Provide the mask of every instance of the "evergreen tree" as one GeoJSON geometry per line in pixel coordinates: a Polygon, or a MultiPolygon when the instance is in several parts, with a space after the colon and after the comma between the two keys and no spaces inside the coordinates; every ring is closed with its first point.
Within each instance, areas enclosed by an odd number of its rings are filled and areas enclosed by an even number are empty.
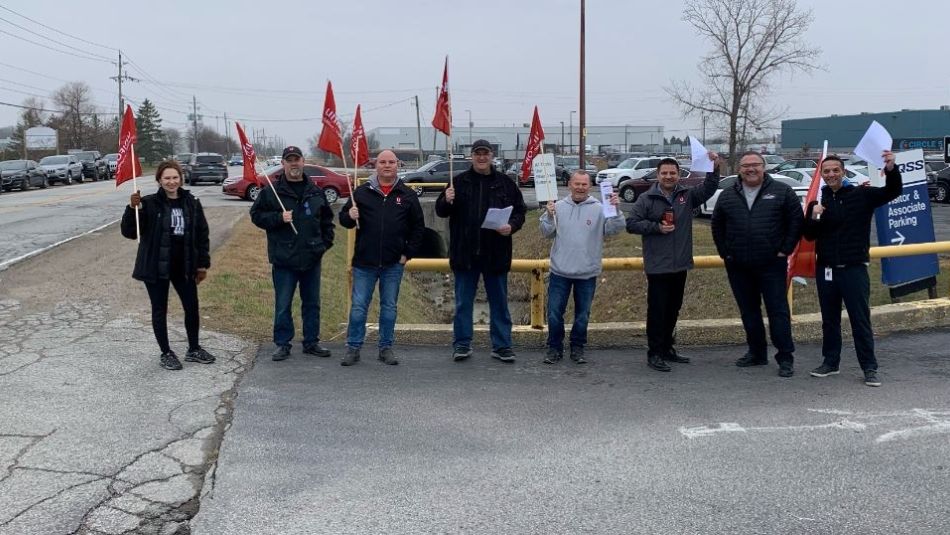
{"type": "Polygon", "coordinates": [[[147,163],[154,163],[162,160],[168,153],[167,142],[161,126],[162,120],[155,107],[149,100],[145,98],[136,115],[136,130],[137,134],[136,155],[142,157],[147,163]]]}

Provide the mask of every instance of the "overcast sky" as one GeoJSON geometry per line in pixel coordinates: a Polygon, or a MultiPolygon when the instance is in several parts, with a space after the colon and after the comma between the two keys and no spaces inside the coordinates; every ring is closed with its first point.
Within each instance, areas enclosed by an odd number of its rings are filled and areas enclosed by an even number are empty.
{"type": "MultiPolygon", "coordinates": [[[[250,127],[282,136],[288,143],[303,144],[318,131],[326,80],[333,81],[339,114],[347,120],[362,103],[364,126],[415,126],[416,116],[410,98],[419,95],[423,126],[430,123],[445,54],[449,54],[450,86],[456,127],[467,126],[469,109],[476,127],[528,123],[535,103],[549,135],[578,108],[579,0],[467,1],[445,0],[354,0],[208,1],[0,0],[0,102],[19,103],[33,94],[46,96],[67,81],[84,81],[92,87],[95,103],[104,111],[117,110],[116,66],[101,58],[86,59],[43,48],[24,39],[83,56],[115,57],[119,48],[132,63],[125,68],[140,81],[123,84],[134,106],[147,96],[157,104],[165,125],[184,128],[194,94],[206,125],[216,127],[215,115],[240,118],[250,127]]],[[[799,0],[799,7],[814,10],[815,18],[807,36],[824,51],[816,60],[827,70],[778,78],[769,104],[789,109],[784,118],[928,108],[950,103],[944,28],[950,17],[950,2],[896,4],[884,0],[838,1],[799,0]]],[[[698,133],[699,118],[685,118],[662,89],[673,80],[698,81],[697,61],[710,47],[681,19],[682,1],[587,0],[587,125],[664,125],[668,136],[698,133]]],[[[0,126],[14,125],[19,110],[0,105],[0,126]]]]}

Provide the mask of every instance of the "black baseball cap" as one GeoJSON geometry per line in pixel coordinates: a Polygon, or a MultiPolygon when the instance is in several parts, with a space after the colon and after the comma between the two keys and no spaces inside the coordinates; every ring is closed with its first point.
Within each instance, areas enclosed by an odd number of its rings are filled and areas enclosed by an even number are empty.
{"type": "Polygon", "coordinates": [[[297,156],[303,158],[302,152],[300,148],[296,146],[287,146],[283,151],[282,155],[282,159],[286,159],[290,156],[297,156]]]}
{"type": "Polygon", "coordinates": [[[488,151],[493,152],[493,147],[488,141],[483,139],[479,139],[474,142],[471,147],[471,152],[473,153],[480,149],[487,149],[488,151]]]}

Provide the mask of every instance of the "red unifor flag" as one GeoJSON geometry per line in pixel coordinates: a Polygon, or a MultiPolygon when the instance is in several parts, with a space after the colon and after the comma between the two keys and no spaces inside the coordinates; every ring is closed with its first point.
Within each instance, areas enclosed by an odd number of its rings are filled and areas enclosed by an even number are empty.
{"type": "Polygon", "coordinates": [[[235,122],[243,156],[243,178],[248,181],[260,187],[260,180],[258,177],[255,164],[256,160],[256,156],[254,148],[247,138],[245,132],[240,124],[235,122]]]}
{"type": "Polygon", "coordinates": [[[531,173],[533,160],[541,151],[544,134],[540,120],[537,106],[535,106],[529,137],[526,145],[525,154],[521,170],[521,180],[523,181],[527,179],[531,173]]]}
{"type": "MultiPolygon", "coordinates": [[[[802,237],[788,260],[788,266],[786,282],[786,289],[790,285],[793,277],[803,277],[814,278],[816,274],[816,263],[815,242],[807,240],[802,237]]],[[[818,200],[818,196],[823,180],[821,176],[821,166],[828,151],[824,150],[819,160],[807,192],[803,208],[806,213],[809,205],[814,201],[818,200]]]]}
{"type": "Polygon", "coordinates": [[[355,167],[359,167],[369,161],[368,149],[368,145],[361,117],[361,108],[358,104],[356,111],[351,139],[350,148],[351,154],[355,167]]]}
{"type": "Polygon", "coordinates": [[[451,136],[451,123],[452,119],[451,106],[448,88],[448,58],[446,57],[441,88],[436,105],[436,109],[435,114],[432,120],[432,126],[437,130],[441,131],[447,136],[451,136]]]}
{"type": "Polygon", "coordinates": [[[137,136],[134,116],[130,105],[127,105],[120,129],[118,154],[116,167],[115,180],[116,188],[126,181],[131,180],[136,177],[141,176],[142,172],[141,165],[134,156],[134,146],[137,136]]]}
{"type": "Polygon", "coordinates": [[[320,149],[343,158],[342,139],[341,127],[337,115],[335,101],[332,88],[332,84],[328,80],[322,119],[323,127],[317,145],[320,149]]]}

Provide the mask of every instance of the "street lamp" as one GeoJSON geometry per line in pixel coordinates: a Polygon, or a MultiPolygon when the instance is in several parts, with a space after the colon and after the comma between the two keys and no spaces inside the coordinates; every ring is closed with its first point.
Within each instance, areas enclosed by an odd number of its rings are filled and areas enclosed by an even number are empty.
{"type": "Polygon", "coordinates": [[[568,153],[573,155],[573,114],[578,113],[573,109],[569,114],[569,149],[568,153]]]}
{"type": "Polygon", "coordinates": [[[560,120],[561,131],[560,154],[564,154],[564,122],[560,120]]]}
{"type": "Polygon", "coordinates": [[[469,145],[471,146],[473,142],[472,139],[472,133],[473,123],[472,119],[471,110],[467,109],[463,111],[465,111],[468,113],[469,123],[469,145]]]}

